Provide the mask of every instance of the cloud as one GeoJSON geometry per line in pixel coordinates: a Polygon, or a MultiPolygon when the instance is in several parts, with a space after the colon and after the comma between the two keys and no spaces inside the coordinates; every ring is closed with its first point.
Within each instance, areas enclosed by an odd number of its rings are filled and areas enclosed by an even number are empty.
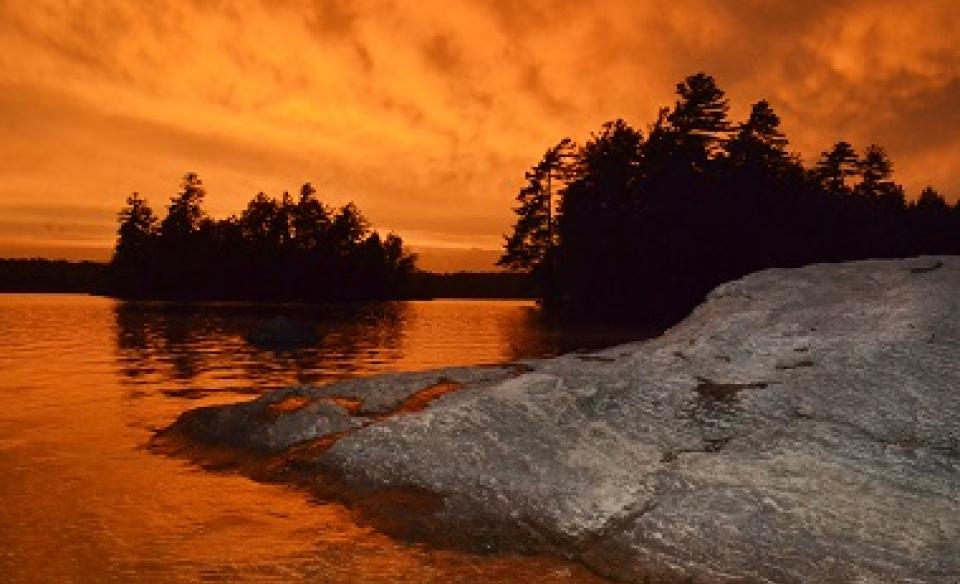
{"type": "MultiPolygon", "coordinates": [[[[767,97],[781,114],[793,147],[810,161],[837,139],[886,145],[910,193],[933,179],[952,200],[960,194],[960,180],[952,167],[960,146],[956,105],[960,92],[960,5],[949,1],[843,0],[806,2],[689,0],[666,3],[485,0],[403,2],[380,0],[221,0],[214,2],[36,0],[29,2],[0,2],[0,91],[0,213],[29,201],[49,206],[49,216],[20,220],[59,222],[63,205],[87,208],[109,226],[128,191],[144,191],[160,207],[186,170],[197,170],[209,186],[211,211],[221,215],[236,211],[258,189],[276,193],[311,179],[333,203],[354,199],[375,223],[435,246],[496,247],[512,221],[510,207],[525,170],[550,144],[567,135],[581,140],[608,118],[621,117],[642,128],[652,121],[659,106],[673,103],[673,86],[685,75],[702,69],[715,74],[732,99],[734,116],[744,116],[751,102],[767,97]]],[[[0,224],[0,239],[13,228],[0,224]]]]}

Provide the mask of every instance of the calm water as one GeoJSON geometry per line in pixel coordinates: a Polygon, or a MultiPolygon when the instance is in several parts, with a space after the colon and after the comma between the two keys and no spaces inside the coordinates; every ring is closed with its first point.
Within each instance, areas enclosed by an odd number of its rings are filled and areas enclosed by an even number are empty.
{"type": "Polygon", "coordinates": [[[471,555],[400,542],[356,523],[346,507],[312,500],[308,493],[277,485],[260,484],[238,475],[207,472],[180,460],[152,453],[145,447],[154,430],[168,424],[187,408],[246,399],[267,389],[300,382],[317,383],[364,374],[462,364],[500,362],[623,341],[631,334],[574,334],[545,327],[532,303],[508,301],[443,301],[394,303],[319,310],[294,307],[242,305],[186,306],[120,303],[109,299],[67,295],[0,295],[0,582],[208,581],[357,582],[590,582],[590,577],[576,566],[548,558],[471,555]],[[313,324],[321,332],[314,346],[280,353],[251,347],[244,336],[278,314],[313,324]]]}

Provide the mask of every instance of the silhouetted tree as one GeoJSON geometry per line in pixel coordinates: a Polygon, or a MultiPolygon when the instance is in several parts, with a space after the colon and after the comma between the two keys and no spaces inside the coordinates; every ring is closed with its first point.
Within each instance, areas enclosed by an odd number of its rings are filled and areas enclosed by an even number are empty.
{"type": "Polygon", "coordinates": [[[547,150],[540,161],[526,173],[527,184],[521,189],[517,196],[518,205],[514,210],[518,218],[512,234],[505,238],[505,252],[498,262],[501,266],[532,271],[542,279],[548,279],[549,263],[557,238],[555,194],[562,189],[570,173],[570,161],[574,156],[576,147],[572,140],[564,139],[547,150]]]}
{"type": "Polygon", "coordinates": [[[669,324],[679,319],[719,283],[770,266],[790,267],[816,261],[839,261],[872,257],[898,257],[923,253],[956,253],[960,248],[960,203],[952,208],[932,189],[925,191],[916,204],[906,207],[902,188],[893,180],[893,165],[881,147],[868,146],[861,161],[851,143],[840,141],[822,155],[812,170],[805,169],[798,155],[787,152],[788,142],[771,104],[762,100],[753,105],[749,117],[732,131],[727,118],[728,102],[712,77],[702,73],[690,76],[677,86],[678,99],[673,108],[661,108],[656,122],[649,127],[648,140],[622,120],[609,121],[583,147],[573,150],[561,188],[556,191],[560,213],[557,231],[552,238],[544,236],[548,205],[537,166],[527,174],[528,185],[520,192],[515,231],[507,238],[502,265],[521,270],[536,270],[549,255],[556,265],[556,287],[541,287],[541,300],[561,314],[580,317],[640,318],[650,323],[669,324]]]}
{"type": "Polygon", "coordinates": [[[371,231],[367,221],[353,202],[342,207],[332,216],[309,183],[304,184],[296,204],[286,191],[278,200],[260,192],[249,202],[239,217],[213,220],[202,211],[204,189],[196,173],[185,175],[180,192],[172,198],[166,217],[158,223],[144,200],[135,194],[128,199],[128,205],[121,211],[117,250],[110,268],[110,289],[119,296],[187,299],[226,298],[316,301],[329,300],[380,299],[396,297],[414,268],[414,256],[404,250],[402,240],[392,233],[385,238],[371,231]]]}
{"type": "Polygon", "coordinates": [[[119,220],[118,237],[115,249],[115,256],[125,263],[129,259],[135,261],[143,261],[149,254],[154,244],[157,225],[157,219],[147,202],[138,192],[134,192],[127,200],[127,205],[119,213],[119,220]]]}
{"type": "Polygon", "coordinates": [[[280,203],[260,191],[247,205],[240,217],[239,221],[244,238],[256,247],[275,252],[279,250],[287,236],[287,228],[280,203]]]}
{"type": "Polygon", "coordinates": [[[869,145],[865,151],[863,157],[858,163],[861,180],[857,190],[861,193],[870,196],[875,196],[893,186],[892,176],[893,172],[893,167],[883,148],[876,145],[869,145]]]}
{"type": "Polygon", "coordinates": [[[815,177],[826,190],[832,193],[849,193],[848,179],[856,175],[859,169],[859,157],[851,144],[845,141],[841,141],[836,143],[830,151],[823,152],[820,159],[817,163],[814,172],[815,177]]]}
{"type": "Polygon", "coordinates": [[[730,140],[726,147],[731,163],[735,166],[744,167],[754,170],[771,171],[777,173],[783,172],[792,162],[786,148],[788,141],[780,127],[780,119],[767,101],[762,100],[753,105],[748,119],[739,125],[735,137],[730,140]]]}
{"type": "Polygon", "coordinates": [[[393,233],[389,233],[383,243],[384,252],[387,265],[395,269],[398,274],[405,276],[409,274],[414,270],[416,255],[405,252],[402,240],[399,236],[393,233]]]}
{"type": "Polygon", "coordinates": [[[301,188],[299,198],[292,212],[292,222],[293,232],[297,247],[306,251],[315,250],[323,244],[325,236],[330,227],[330,211],[316,198],[316,189],[309,183],[305,183],[301,188]]]}
{"type": "Polygon", "coordinates": [[[202,206],[206,194],[201,180],[196,173],[191,172],[184,175],[181,185],[181,191],[171,199],[167,215],[163,220],[160,228],[161,236],[168,239],[181,239],[198,231],[205,216],[202,206]]]}
{"type": "MultiPolygon", "coordinates": [[[[910,214],[912,215],[914,232],[912,253],[922,253],[934,250],[943,253],[960,253],[960,213],[951,213],[951,208],[942,196],[932,186],[927,186],[921,192],[918,198],[910,207],[910,214]]],[[[956,209],[960,209],[959,201],[956,209]]]]}
{"type": "Polygon", "coordinates": [[[361,242],[367,235],[369,231],[369,223],[354,203],[350,202],[341,207],[334,216],[330,226],[331,237],[336,251],[341,257],[347,257],[361,242]]]}
{"type": "Polygon", "coordinates": [[[643,197],[639,190],[643,167],[643,137],[641,132],[630,127],[625,121],[618,119],[604,124],[579,151],[560,204],[559,235],[562,246],[557,253],[557,270],[561,289],[552,293],[568,297],[563,301],[587,303],[600,290],[591,286],[595,278],[602,280],[620,272],[617,263],[630,260],[617,254],[617,249],[627,257],[635,247],[631,243],[637,235],[624,227],[637,221],[642,209],[643,197]],[[596,231],[597,225],[605,225],[610,229],[601,237],[596,231]]]}
{"type": "Polygon", "coordinates": [[[713,77],[702,72],[688,77],[677,86],[678,99],[673,109],[667,117],[671,131],[685,157],[696,167],[701,168],[709,156],[717,154],[728,137],[731,129],[728,118],[729,104],[724,92],[718,87],[713,77]]]}
{"type": "Polygon", "coordinates": [[[927,186],[921,192],[913,208],[922,213],[934,215],[941,215],[949,211],[949,206],[943,197],[931,186],[927,186]]]}
{"type": "Polygon", "coordinates": [[[858,163],[858,168],[861,179],[854,192],[875,199],[880,203],[888,206],[903,207],[905,202],[902,188],[892,180],[893,172],[893,165],[882,147],[875,145],[869,145],[865,151],[863,156],[858,163]]]}
{"type": "Polygon", "coordinates": [[[112,286],[130,295],[135,295],[152,286],[152,274],[148,271],[155,258],[157,243],[157,230],[158,220],[146,200],[135,191],[127,199],[127,204],[118,214],[118,236],[110,268],[107,273],[108,280],[112,286]]]}

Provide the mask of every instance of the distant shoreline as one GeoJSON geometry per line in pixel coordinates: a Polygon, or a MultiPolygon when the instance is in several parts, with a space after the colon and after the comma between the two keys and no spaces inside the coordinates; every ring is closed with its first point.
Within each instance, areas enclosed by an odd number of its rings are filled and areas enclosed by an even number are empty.
{"type": "MultiPolygon", "coordinates": [[[[108,263],[88,260],[78,261],[37,258],[26,259],[14,258],[0,258],[0,293],[76,293],[112,297],[117,297],[108,293],[105,282],[108,263]]],[[[534,299],[537,295],[527,274],[504,272],[476,272],[462,271],[441,273],[433,272],[416,272],[410,276],[410,281],[400,296],[391,300],[477,299],[534,299]]],[[[180,302],[225,302],[312,305],[317,303],[305,302],[290,302],[240,298],[206,299],[155,298],[150,300],[180,302]]]]}

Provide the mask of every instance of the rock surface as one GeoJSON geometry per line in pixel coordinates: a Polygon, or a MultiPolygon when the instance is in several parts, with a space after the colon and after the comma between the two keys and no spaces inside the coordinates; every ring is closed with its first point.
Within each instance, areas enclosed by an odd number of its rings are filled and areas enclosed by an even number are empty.
{"type": "Polygon", "coordinates": [[[659,338],[593,353],[526,362],[524,372],[510,367],[461,369],[382,377],[265,396],[251,403],[188,413],[173,427],[204,441],[274,451],[333,432],[339,433],[310,460],[354,485],[419,488],[443,496],[439,516],[447,522],[514,528],[615,579],[630,582],[960,582],[960,257],[926,257],[767,270],[718,287],[692,315],[659,338]],[[445,383],[460,389],[431,396],[432,402],[407,411],[401,405],[419,390],[445,383]],[[307,406],[269,418],[262,413],[293,395],[313,397],[307,406]],[[335,395],[363,402],[352,409],[316,398],[335,395]]]}

